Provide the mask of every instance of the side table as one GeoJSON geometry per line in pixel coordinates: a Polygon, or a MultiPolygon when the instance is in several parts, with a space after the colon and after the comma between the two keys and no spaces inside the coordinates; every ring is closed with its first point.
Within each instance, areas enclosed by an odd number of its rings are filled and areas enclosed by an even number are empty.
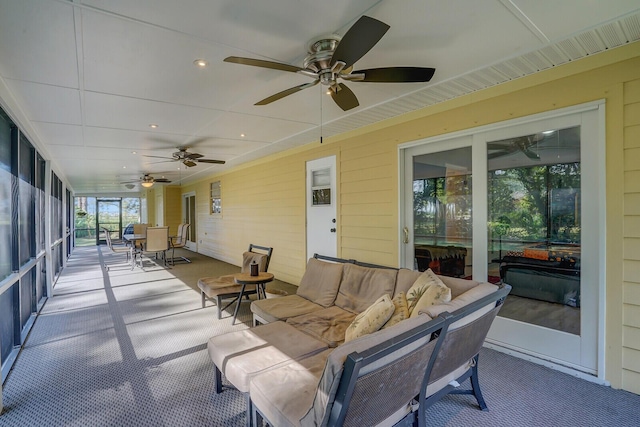
{"type": "Polygon", "coordinates": [[[272,281],[274,277],[273,273],[264,272],[260,272],[257,276],[253,276],[249,273],[237,273],[233,275],[235,283],[241,285],[241,289],[237,301],[232,322],[232,325],[234,325],[238,314],[241,301],[247,285],[255,285],[257,297],[259,300],[263,295],[266,299],[265,288],[265,284],[272,281]]]}

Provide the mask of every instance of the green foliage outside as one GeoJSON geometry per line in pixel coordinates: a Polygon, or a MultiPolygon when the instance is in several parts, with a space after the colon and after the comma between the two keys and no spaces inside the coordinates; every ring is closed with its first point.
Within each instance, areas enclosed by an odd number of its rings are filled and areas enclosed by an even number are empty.
{"type": "Polygon", "coordinates": [[[516,168],[489,172],[488,180],[489,196],[489,223],[490,241],[496,240],[522,242],[547,242],[580,243],[580,163],[574,163],[516,168]]]}
{"type": "MultiPolygon", "coordinates": [[[[122,220],[122,228],[128,224],[140,222],[140,198],[122,198],[120,201],[120,210],[116,209],[118,204],[116,199],[113,205],[106,209],[101,210],[100,217],[101,226],[105,226],[110,230],[119,232],[120,214],[121,210],[122,220]]],[[[94,242],[96,237],[97,215],[96,209],[97,199],[94,197],[76,197],[74,201],[76,239],[90,239],[94,242]]]]}
{"type": "MultiPolygon", "coordinates": [[[[562,164],[534,166],[492,171],[488,175],[488,227],[490,245],[497,241],[514,243],[533,242],[545,242],[580,243],[580,162],[562,164]]],[[[472,238],[471,175],[455,177],[414,180],[414,229],[416,240],[422,237],[432,237],[432,244],[439,238],[472,238]]]]}

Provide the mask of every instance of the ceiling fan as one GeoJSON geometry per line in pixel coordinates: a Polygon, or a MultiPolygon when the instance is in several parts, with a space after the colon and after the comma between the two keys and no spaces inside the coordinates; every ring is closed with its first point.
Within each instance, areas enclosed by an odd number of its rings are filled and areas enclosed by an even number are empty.
{"type": "Polygon", "coordinates": [[[185,166],[190,167],[196,166],[197,163],[225,164],[225,160],[204,159],[202,154],[196,153],[191,153],[187,151],[190,147],[177,147],[177,151],[173,153],[171,157],[154,156],[146,155],[143,157],[161,158],[167,161],[178,161],[182,162],[185,166]]]}
{"type": "Polygon", "coordinates": [[[365,55],[384,35],[390,27],[385,23],[367,16],[362,16],[346,33],[341,39],[338,35],[323,36],[310,42],[308,46],[308,55],[304,61],[304,68],[282,63],[256,59],[231,56],[223,60],[227,62],[260,67],[296,73],[311,77],[315,81],[290,88],[259,101],[254,105],[266,105],[292,94],[320,83],[329,87],[328,93],[332,96],[335,103],[344,111],[357,107],[360,103],[354,93],[343,83],[339,83],[338,79],[357,82],[392,83],[421,82],[428,82],[434,76],[435,68],[409,67],[393,67],[366,69],[353,71],[353,64],[365,55]]]}
{"type": "Polygon", "coordinates": [[[545,138],[545,134],[540,133],[497,142],[491,142],[487,144],[488,151],[493,151],[488,154],[488,159],[493,159],[514,153],[521,152],[530,159],[538,161],[540,160],[540,155],[532,150],[533,147],[537,147],[538,142],[545,138]]]}
{"type": "Polygon", "coordinates": [[[153,177],[149,174],[145,172],[144,176],[136,180],[120,182],[125,185],[127,188],[132,189],[134,183],[140,183],[143,187],[148,188],[152,187],[154,183],[170,183],[171,181],[165,178],[157,178],[157,179],[153,177]]]}

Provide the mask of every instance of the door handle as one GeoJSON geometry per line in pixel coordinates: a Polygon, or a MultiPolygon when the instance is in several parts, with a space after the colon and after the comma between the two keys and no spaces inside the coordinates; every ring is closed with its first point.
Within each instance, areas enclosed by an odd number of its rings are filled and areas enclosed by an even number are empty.
{"type": "Polygon", "coordinates": [[[409,242],[409,231],[407,227],[405,226],[403,229],[403,242],[404,244],[408,244],[409,242]]]}

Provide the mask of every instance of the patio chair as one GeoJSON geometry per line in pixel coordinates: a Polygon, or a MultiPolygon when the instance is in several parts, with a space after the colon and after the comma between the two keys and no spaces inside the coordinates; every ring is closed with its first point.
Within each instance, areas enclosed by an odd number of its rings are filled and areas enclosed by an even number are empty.
{"type": "Polygon", "coordinates": [[[252,379],[250,385],[251,426],[262,426],[265,419],[270,425],[372,426],[377,425],[411,426],[416,416],[415,412],[418,406],[414,399],[419,394],[425,374],[433,364],[440,342],[446,335],[447,322],[442,318],[430,319],[426,316],[420,316],[403,324],[399,333],[391,327],[379,334],[350,342],[331,350],[261,373],[252,379]]]}
{"type": "Polygon", "coordinates": [[[419,399],[420,407],[418,415],[421,427],[425,426],[426,418],[426,411],[434,404],[447,394],[470,394],[474,396],[480,409],[484,411],[488,409],[481,392],[478,376],[478,357],[489,330],[511,288],[509,284],[500,284],[497,291],[457,310],[455,304],[448,308],[453,314],[446,311],[449,303],[426,310],[426,314],[442,317],[450,323],[447,333],[441,343],[441,347],[434,362],[433,366],[429,371],[429,379],[423,385],[419,399]],[[460,385],[469,378],[471,389],[459,389],[460,385]]]}
{"type": "Polygon", "coordinates": [[[172,254],[168,261],[174,266],[177,259],[188,263],[192,263],[189,259],[183,256],[175,257],[175,248],[184,248],[188,240],[188,231],[191,224],[185,223],[178,226],[178,233],[170,239],[172,254]]]}
{"type": "Polygon", "coordinates": [[[166,259],[166,252],[169,248],[169,226],[163,227],[147,227],[146,232],[146,238],[143,246],[140,252],[140,265],[142,268],[142,253],[154,253],[157,260],[159,252],[160,253],[165,267],[167,266],[166,259]]]}
{"type": "MultiPolygon", "coordinates": [[[[221,319],[221,312],[236,301],[240,305],[240,300],[243,296],[247,297],[251,294],[256,294],[258,291],[258,285],[246,285],[244,292],[240,294],[242,286],[234,282],[234,275],[227,275],[218,277],[203,277],[198,280],[198,286],[201,291],[202,308],[205,308],[206,299],[214,300],[218,309],[218,319],[221,319]],[[226,306],[222,307],[222,299],[234,298],[226,306]]],[[[267,272],[273,250],[274,248],[250,244],[248,251],[243,254],[243,261],[240,273],[249,273],[251,263],[256,262],[259,266],[259,272],[267,272]]]]}
{"type": "MultiPolygon", "coordinates": [[[[135,266],[134,262],[134,258],[133,247],[124,245],[115,245],[111,238],[110,231],[105,228],[102,229],[105,234],[105,238],[107,246],[110,249],[112,253],[119,254],[123,253],[127,255],[126,256],[127,262],[131,261],[131,269],[133,270],[134,266],[135,266]]],[[[109,271],[109,265],[105,264],[105,268],[109,271]]]]}

